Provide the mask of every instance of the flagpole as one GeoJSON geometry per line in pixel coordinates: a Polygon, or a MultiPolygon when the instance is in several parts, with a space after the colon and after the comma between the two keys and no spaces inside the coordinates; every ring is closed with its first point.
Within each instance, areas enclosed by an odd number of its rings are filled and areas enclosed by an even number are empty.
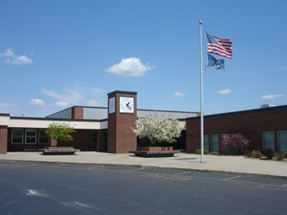
{"type": "Polygon", "coordinates": [[[199,162],[203,163],[204,161],[203,157],[204,155],[204,133],[203,110],[203,68],[202,51],[202,20],[199,21],[200,27],[200,107],[201,111],[200,118],[200,124],[201,126],[200,131],[201,149],[201,161],[199,162]]]}

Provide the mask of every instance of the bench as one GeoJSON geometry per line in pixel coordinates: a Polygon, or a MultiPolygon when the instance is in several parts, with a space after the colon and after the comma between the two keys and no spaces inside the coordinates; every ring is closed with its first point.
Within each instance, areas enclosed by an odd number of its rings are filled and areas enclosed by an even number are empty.
{"type": "Polygon", "coordinates": [[[134,156],[143,157],[171,157],[177,152],[173,151],[130,151],[130,153],[134,153],[136,155],[134,156]]]}

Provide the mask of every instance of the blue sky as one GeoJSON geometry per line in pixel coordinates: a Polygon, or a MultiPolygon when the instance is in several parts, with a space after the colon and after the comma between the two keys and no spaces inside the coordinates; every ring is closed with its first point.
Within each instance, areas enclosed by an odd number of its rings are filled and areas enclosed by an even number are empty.
{"type": "MultiPolygon", "coordinates": [[[[117,90],[138,92],[138,109],[150,109],[184,111],[200,111],[200,59],[199,36],[199,20],[203,20],[203,29],[209,33],[218,37],[231,39],[233,43],[233,59],[225,59],[225,70],[208,69],[204,71],[204,115],[260,108],[261,104],[286,105],[287,91],[286,83],[287,77],[287,1],[261,0],[224,1],[158,0],[61,0],[57,1],[27,0],[0,0],[0,9],[1,30],[0,37],[0,113],[9,113],[13,116],[44,116],[75,105],[107,107],[107,93],[117,90]]],[[[206,63],[207,39],[203,36],[203,62],[206,63]]]]}

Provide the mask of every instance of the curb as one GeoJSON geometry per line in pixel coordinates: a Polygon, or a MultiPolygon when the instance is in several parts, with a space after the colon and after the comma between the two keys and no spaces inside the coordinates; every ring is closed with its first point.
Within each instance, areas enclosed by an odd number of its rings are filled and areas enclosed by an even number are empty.
{"type": "Polygon", "coordinates": [[[250,177],[259,177],[263,178],[280,179],[287,180],[287,176],[270,175],[266,174],[249,173],[243,172],[235,172],[219,170],[194,169],[190,168],[190,169],[185,168],[169,167],[163,167],[146,165],[142,165],[124,164],[116,164],[96,163],[89,163],[69,162],[49,161],[45,161],[25,160],[0,160],[0,164],[2,162],[11,162],[32,163],[36,163],[51,164],[55,164],[76,165],[97,166],[124,167],[128,167],[146,169],[156,169],[171,170],[186,171],[193,172],[210,173],[219,174],[240,175],[250,177]]]}

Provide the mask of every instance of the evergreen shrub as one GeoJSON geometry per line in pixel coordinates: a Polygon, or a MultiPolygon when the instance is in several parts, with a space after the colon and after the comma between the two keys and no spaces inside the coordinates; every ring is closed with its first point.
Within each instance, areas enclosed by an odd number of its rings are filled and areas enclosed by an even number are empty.
{"type": "MultiPolygon", "coordinates": [[[[201,149],[197,149],[199,150],[196,150],[196,154],[201,154],[201,149]]],[[[204,150],[204,154],[209,154],[209,151],[208,150],[204,150]]]]}
{"type": "Polygon", "coordinates": [[[266,159],[272,159],[272,158],[274,155],[274,151],[270,148],[266,148],[262,150],[262,154],[268,158],[266,159]]]}
{"type": "Polygon", "coordinates": [[[262,157],[262,153],[260,151],[254,150],[251,152],[251,157],[254,158],[261,158],[262,157]]]}
{"type": "Polygon", "coordinates": [[[208,154],[212,155],[220,155],[220,153],[216,151],[213,151],[208,154]]]}

